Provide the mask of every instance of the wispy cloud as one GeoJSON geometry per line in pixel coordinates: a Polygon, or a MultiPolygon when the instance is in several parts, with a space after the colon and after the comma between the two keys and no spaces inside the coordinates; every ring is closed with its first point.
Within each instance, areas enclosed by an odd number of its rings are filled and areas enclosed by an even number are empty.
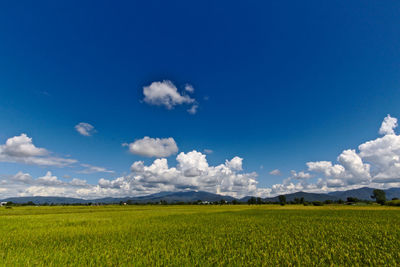
{"type": "Polygon", "coordinates": [[[93,125],[89,124],[90,123],[81,122],[75,126],[76,131],[80,134],[84,136],[89,136],[93,135],[96,131],[93,125]]]}

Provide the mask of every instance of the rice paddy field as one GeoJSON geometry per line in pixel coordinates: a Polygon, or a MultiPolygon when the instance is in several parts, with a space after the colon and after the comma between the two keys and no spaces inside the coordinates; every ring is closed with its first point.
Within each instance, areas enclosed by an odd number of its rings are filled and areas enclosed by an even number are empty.
{"type": "Polygon", "coordinates": [[[27,266],[32,265],[61,266],[166,266],[270,266],[283,265],[287,266],[338,265],[342,266],[357,265],[393,266],[400,265],[400,209],[395,207],[367,206],[363,207],[343,206],[326,206],[320,207],[293,205],[282,206],[268,205],[252,206],[248,205],[198,206],[156,206],[149,206],[52,207],[15,207],[11,209],[0,208],[0,266],[27,266]]]}

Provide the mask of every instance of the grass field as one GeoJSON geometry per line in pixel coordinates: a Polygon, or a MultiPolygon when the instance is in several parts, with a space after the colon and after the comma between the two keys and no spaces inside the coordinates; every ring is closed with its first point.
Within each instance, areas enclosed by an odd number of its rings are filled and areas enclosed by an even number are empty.
{"type": "Polygon", "coordinates": [[[379,265],[395,266],[400,264],[400,208],[373,206],[369,207],[329,206],[317,207],[288,205],[283,207],[272,205],[253,206],[245,205],[236,206],[111,206],[89,207],[16,207],[12,209],[0,208],[0,265],[93,265],[124,265],[149,266],[170,265],[174,266],[213,265],[237,266],[244,265],[256,266],[287,265],[379,265]]]}

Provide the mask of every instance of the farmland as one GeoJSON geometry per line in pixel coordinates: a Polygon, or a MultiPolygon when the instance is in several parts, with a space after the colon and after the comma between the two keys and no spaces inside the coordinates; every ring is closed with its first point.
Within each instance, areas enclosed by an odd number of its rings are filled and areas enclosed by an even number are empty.
{"type": "Polygon", "coordinates": [[[386,265],[400,265],[400,209],[395,207],[367,206],[363,207],[349,206],[327,206],[319,207],[294,205],[280,206],[276,205],[168,206],[144,206],[16,207],[10,209],[0,208],[0,265],[133,265],[137,266],[160,265],[185,266],[200,265],[252,265],[386,265]]]}

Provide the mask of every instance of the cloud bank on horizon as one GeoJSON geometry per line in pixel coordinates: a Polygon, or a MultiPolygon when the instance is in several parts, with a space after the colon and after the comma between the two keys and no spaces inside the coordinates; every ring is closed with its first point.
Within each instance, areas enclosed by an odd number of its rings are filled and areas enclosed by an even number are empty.
{"type": "MultiPolygon", "coordinates": [[[[249,195],[267,197],[300,191],[315,192],[326,192],[356,188],[366,186],[381,188],[400,187],[400,136],[395,133],[397,126],[397,119],[388,115],[382,123],[379,132],[382,136],[359,145],[357,149],[346,149],[337,158],[337,162],[323,161],[306,162],[307,169],[298,171],[292,170],[289,176],[280,183],[267,188],[258,187],[257,172],[244,172],[243,167],[243,158],[236,156],[216,166],[210,166],[207,160],[206,152],[202,153],[195,150],[186,153],[181,151],[176,157],[177,166],[169,166],[167,157],[177,153],[178,148],[173,137],[164,139],[145,137],[127,145],[132,153],[147,157],[158,157],[149,165],[145,165],[143,161],[136,161],[131,165],[129,173],[111,180],[102,178],[98,180],[98,184],[89,184],[86,180],[74,178],[66,182],[55,176],[48,170],[44,176],[35,179],[28,173],[19,172],[14,175],[3,175],[0,179],[0,191],[2,197],[21,196],[62,196],[87,198],[137,196],[166,191],[199,190],[238,197],[249,195]]],[[[5,144],[0,146],[0,162],[11,162],[44,166],[53,166],[61,168],[68,166],[73,168],[77,160],[51,156],[48,150],[36,147],[26,133],[7,139],[5,144]]],[[[78,166],[86,168],[76,173],[90,173],[95,172],[114,173],[104,168],[83,163],[78,166]]],[[[281,175],[280,170],[276,169],[270,172],[271,175],[281,175]]]]}

